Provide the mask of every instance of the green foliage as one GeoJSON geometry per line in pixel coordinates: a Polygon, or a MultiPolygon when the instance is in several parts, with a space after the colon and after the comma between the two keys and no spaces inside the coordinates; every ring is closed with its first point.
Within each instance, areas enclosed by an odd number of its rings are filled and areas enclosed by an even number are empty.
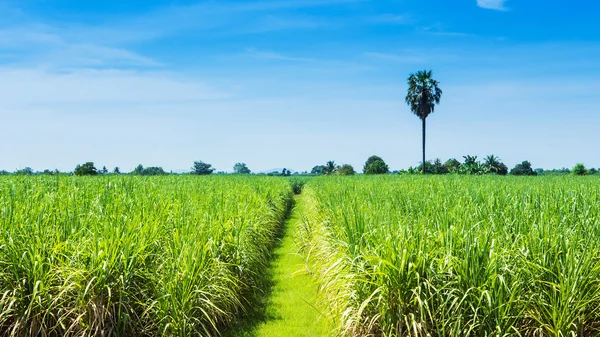
{"type": "Polygon", "coordinates": [[[325,166],[321,165],[316,165],[318,166],[313,167],[311,171],[311,174],[316,175],[320,175],[324,174],[325,166]]]}
{"type": "Polygon", "coordinates": [[[571,174],[571,170],[563,167],[564,168],[547,170],[540,169],[536,169],[535,171],[538,175],[551,176],[562,176],[571,174]]]}
{"type": "Polygon", "coordinates": [[[374,156],[369,157],[364,166],[363,170],[364,174],[370,175],[385,174],[389,173],[389,168],[382,158],[379,157],[374,155],[374,156]]]}
{"type": "Polygon", "coordinates": [[[588,172],[583,163],[577,163],[573,168],[571,172],[572,172],[573,175],[583,176],[588,174],[588,172]]]}
{"type": "Polygon", "coordinates": [[[82,165],[77,165],[75,169],[74,174],[77,176],[94,176],[98,174],[97,170],[95,167],[93,162],[87,162],[82,165]]]}
{"type": "Polygon", "coordinates": [[[29,176],[34,174],[34,173],[33,169],[29,167],[24,167],[26,168],[18,170],[14,173],[17,175],[27,175],[29,176]]]}
{"type": "Polygon", "coordinates": [[[212,166],[211,164],[205,163],[202,161],[195,161],[190,173],[193,175],[208,175],[212,174],[215,170],[212,166]]]}
{"type": "Polygon", "coordinates": [[[463,174],[474,175],[479,175],[487,173],[487,172],[484,166],[477,160],[477,156],[473,156],[468,155],[464,156],[463,155],[464,161],[464,162],[461,166],[459,172],[459,173],[463,174]]]}
{"type": "Polygon", "coordinates": [[[337,169],[337,175],[347,176],[350,175],[355,175],[356,173],[352,165],[346,164],[342,165],[337,169]]]}
{"type": "Polygon", "coordinates": [[[458,160],[454,158],[449,158],[444,164],[445,169],[450,173],[458,173],[460,169],[461,165],[461,164],[458,160]]]}
{"type": "Polygon", "coordinates": [[[326,175],[330,175],[335,173],[338,167],[337,166],[334,161],[328,161],[323,167],[322,174],[326,175]]]}
{"type": "Polygon", "coordinates": [[[598,227],[600,219],[600,186],[593,178],[574,179],[570,177],[525,178],[436,176],[427,177],[413,176],[399,178],[395,176],[371,177],[358,176],[350,179],[313,178],[305,188],[304,194],[311,206],[305,211],[305,226],[300,236],[303,252],[311,258],[310,270],[320,281],[331,308],[330,320],[338,327],[335,335],[348,336],[557,336],[598,336],[600,317],[600,238],[598,227]]]}
{"type": "Polygon", "coordinates": [[[532,168],[531,163],[528,161],[524,161],[520,164],[517,164],[510,172],[511,175],[522,176],[536,176],[537,174],[532,168]]]}
{"type": "Polygon", "coordinates": [[[437,81],[432,78],[432,71],[428,71],[424,70],[410,75],[408,79],[408,90],[405,100],[411,111],[421,119],[426,119],[430,114],[434,112],[435,105],[440,103],[442,92],[437,81]]]}
{"type": "Polygon", "coordinates": [[[289,182],[292,188],[293,193],[297,195],[301,194],[304,186],[308,181],[311,178],[305,177],[291,177],[293,178],[289,178],[289,182]]]}
{"type": "Polygon", "coordinates": [[[505,164],[501,162],[500,158],[497,157],[492,154],[486,157],[483,166],[488,173],[500,175],[507,175],[508,173],[508,168],[505,164]]]}
{"type": "Polygon", "coordinates": [[[236,163],[233,168],[235,174],[250,174],[251,172],[251,171],[247,166],[245,163],[236,163]]]}
{"type": "Polygon", "coordinates": [[[132,175],[149,176],[154,176],[167,175],[167,174],[163,169],[162,167],[144,167],[140,163],[131,173],[132,175]]]}
{"type": "Polygon", "coordinates": [[[96,179],[85,177],[0,177],[0,294],[0,336],[215,336],[255,305],[252,293],[263,293],[261,278],[269,263],[269,253],[291,201],[290,185],[283,179],[244,177],[144,177],[118,176],[96,179]]]}
{"type": "Polygon", "coordinates": [[[121,174],[120,169],[119,167],[115,167],[113,171],[114,174],[121,174]]]}
{"type": "Polygon", "coordinates": [[[423,172],[423,167],[424,166],[420,165],[416,168],[412,169],[411,172],[415,174],[417,173],[421,173],[425,172],[427,174],[445,174],[449,173],[448,169],[444,166],[439,158],[437,158],[433,163],[430,161],[426,161],[425,164],[425,169],[423,172]]]}

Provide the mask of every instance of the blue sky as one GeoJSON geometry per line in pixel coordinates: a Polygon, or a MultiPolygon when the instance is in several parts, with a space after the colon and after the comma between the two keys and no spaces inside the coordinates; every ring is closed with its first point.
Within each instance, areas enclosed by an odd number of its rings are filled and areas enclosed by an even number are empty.
{"type": "Polygon", "coordinates": [[[527,158],[537,168],[569,167],[578,162],[599,168],[600,84],[600,24],[600,1],[586,0],[577,2],[529,0],[414,0],[382,1],[366,0],[150,1],[0,0],[0,169],[12,170],[29,166],[36,170],[51,169],[72,170],[79,162],[94,161],[97,165],[132,170],[137,164],[162,166],[167,170],[187,170],[195,160],[205,160],[220,170],[230,171],[236,162],[245,162],[255,172],[282,166],[302,171],[329,160],[352,164],[359,170],[369,155],[381,155],[393,170],[419,164],[420,158],[421,124],[404,103],[407,75],[418,70],[432,69],[444,92],[441,104],[428,119],[427,159],[496,154],[510,167],[527,158]]]}

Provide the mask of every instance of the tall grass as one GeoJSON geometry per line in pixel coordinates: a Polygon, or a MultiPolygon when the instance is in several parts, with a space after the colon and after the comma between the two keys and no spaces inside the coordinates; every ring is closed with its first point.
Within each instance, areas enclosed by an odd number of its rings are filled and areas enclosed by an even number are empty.
{"type": "Polygon", "coordinates": [[[261,271],[267,263],[269,248],[289,206],[291,192],[289,184],[283,179],[257,179],[249,177],[163,177],[157,178],[121,177],[78,178],[74,177],[0,177],[0,335],[23,336],[166,336],[215,335],[252,304],[250,300],[259,285],[261,271]]]}
{"type": "Polygon", "coordinates": [[[537,178],[489,177],[396,177],[321,178],[311,180],[304,190],[313,207],[305,213],[306,221],[301,236],[305,253],[310,256],[341,335],[353,336],[600,336],[600,181],[593,178],[558,177],[537,178]]]}

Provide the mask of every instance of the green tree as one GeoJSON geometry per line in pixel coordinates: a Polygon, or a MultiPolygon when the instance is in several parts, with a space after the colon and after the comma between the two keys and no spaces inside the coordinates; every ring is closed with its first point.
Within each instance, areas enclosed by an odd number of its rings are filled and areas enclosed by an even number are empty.
{"type": "Polygon", "coordinates": [[[330,175],[334,173],[337,169],[337,166],[334,161],[328,161],[324,166],[324,168],[322,172],[322,174],[326,175],[330,175]]]}
{"type": "Polygon", "coordinates": [[[524,176],[536,176],[537,174],[532,168],[531,163],[528,161],[524,161],[520,164],[517,164],[510,172],[511,175],[524,176]]]}
{"type": "Polygon", "coordinates": [[[130,173],[133,175],[143,175],[144,171],[144,168],[142,164],[140,164],[130,173]]]}
{"type": "Polygon", "coordinates": [[[346,176],[349,175],[353,175],[356,173],[352,165],[346,164],[344,164],[337,169],[337,174],[340,175],[346,176]]]}
{"type": "Polygon", "coordinates": [[[150,176],[167,175],[167,174],[162,167],[147,167],[143,169],[142,174],[142,175],[146,176],[150,176]]]}
{"type": "Polygon", "coordinates": [[[443,165],[449,173],[453,173],[458,172],[461,166],[461,164],[458,160],[454,158],[450,158],[443,165]]]}
{"type": "Polygon", "coordinates": [[[34,173],[33,169],[29,167],[24,167],[26,168],[18,170],[14,173],[17,175],[33,175],[34,173]]]}
{"type": "Polygon", "coordinates": [[[464,156],[463,155],[464,161],[464,162],[461,166],[459,173],[464,174],[476,175],[480,175],[486,173],[486,170],[484,166],[477,160],[477,156],[473,156],[468,155],[464,156]]]}
{"type": "Polygon", "coordinates": [[[251,172],[251,171],[247,166],[245,163],[236,163],[233,168],[235,174],[250,174],[251,172]]]}
{"type": "Polygon", "coordinates": [[[98,174],[98,172],[96,168],[95,167],[93,162],[87,162],[82,165],[77,165],[75,169],[74,174],[77,176],[93,176],[98,174]]]}
{"type": "Polygon", "coordinates": [[[440,103],[442,91],[438,86],[438,82],[432,78],[432,71],[418,71],[417,73],[411,74],[408,79],[408,92],[405,100],[413,113],[419,117],[422,121],[422,173],[425,173],[426,157],[425,151],[426,147],[426,119],[430,114],[434,112],[435,105],[440,103]]]}
{"type": "Polygon", "coordinates": [[[114,174],[119,174],[121,173],[119,167],[115,167],[113,171],[114,174]]]}
{"type": "Polygon", "coordinates": [[[325,166],[321,165],[316,165],[318,166],[313,167],[311,171],[311,174],[316,175],[322,175],[324,170],[325,170],[325,166]]]}
{"type": "Polygon", "coordinates": [[[364,173],[368,175],[381,174],[385,174],[389,173],[389,168],[387,164],[385,163],[383,159],[377,156],[373,156],[369,157],[365,164],[363,169],[364,173]]]}
{"type": "Polygon", "coordinates": [[[588,174],[588,170],[585,167],[583,163],[577,163],[573,168],[571,171],[572,174],[581,176],[586,175],[588,174]]]}
{"type": "Polygon", "coordinates": [[[449,172],[449,170],[444,166],[439,158],[436,158],[432,166],[432,173],[435,174],[448,174],[449,172]]]}
{"type": "Polygon", "coordinates": [[[211,164],[205,163],[202,161],[195,161],[193,166],[191,169],[191,174],[196,175],[208,175],[212,174],[215,170],[212,166],[211,164]]]}
{"type": "Polygon", "coordinates": [[[501,175],[506,175],[508,172],[508,167],[504,164],[501,162],[500,158],[497,157],[492,154],[493,155],[489,155],[484,159],[484,163],[483,165],[484,167],[489,173],[501,175]]]}

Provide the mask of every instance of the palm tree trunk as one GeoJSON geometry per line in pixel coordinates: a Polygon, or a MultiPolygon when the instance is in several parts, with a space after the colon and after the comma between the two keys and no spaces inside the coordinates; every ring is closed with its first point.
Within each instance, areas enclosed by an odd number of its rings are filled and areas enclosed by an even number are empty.
{"type": "Polygon", "coordinates": [[[422,138],[423,143],[422,154],[422,174],[425,174],[426,170],[425,171],[426,163],[425,158],[426,158],[425,154],[426,144],[426,118],[422,118],[422,134],[423,140],[422,138]]]}

